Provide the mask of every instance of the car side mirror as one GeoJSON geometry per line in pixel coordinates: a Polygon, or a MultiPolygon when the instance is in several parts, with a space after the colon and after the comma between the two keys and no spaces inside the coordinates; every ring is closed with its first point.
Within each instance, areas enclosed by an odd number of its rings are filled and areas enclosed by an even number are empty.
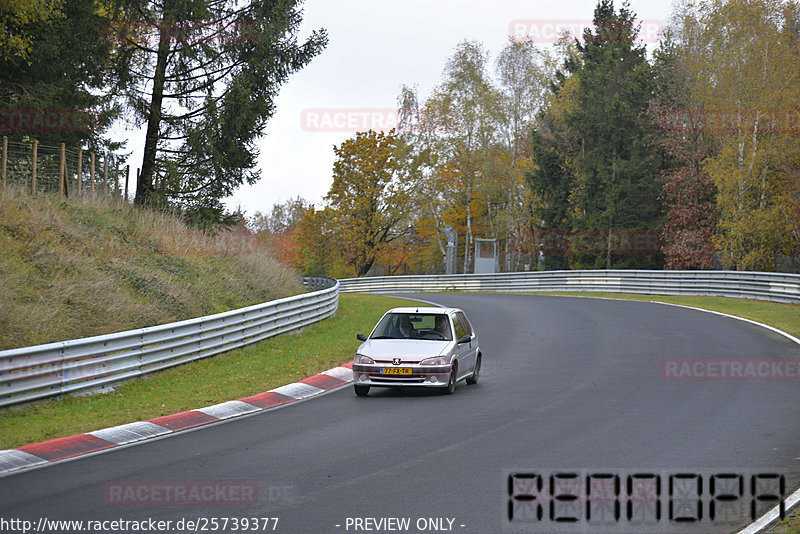
{"type": "Polygon", "coordinates": [[[465,335],[460,338],[459,338],[457,342],[458,344],[462,344],[471,342],[471,336],[469,335],[465,335]]]}
{"type": "Polygon", "coordinates": [[[356,338],[360,341],[365,342],[363,341],[367,341],[367,337],[365,334],[361,333],[357,333],[356,338]]]}

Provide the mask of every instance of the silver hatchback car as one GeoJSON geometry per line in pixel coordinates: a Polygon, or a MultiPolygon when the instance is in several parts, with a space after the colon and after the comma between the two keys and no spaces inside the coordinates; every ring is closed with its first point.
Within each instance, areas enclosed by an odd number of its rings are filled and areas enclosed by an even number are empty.
{"type": "Polygon", "coordinates": [[[439,388],[446,393],[453,393],[458,382],[465,379],[468,384],[478,383],[482,356],[477,336],[463,311],[455,308],[418,307],[402,307],[387,311],[368,337],[363,334],[357,334],[357,338],[363,342],[357,349],[353,364],[354,388],[357,396],[367,396],[370,387],[428,387],[439,388]]]}

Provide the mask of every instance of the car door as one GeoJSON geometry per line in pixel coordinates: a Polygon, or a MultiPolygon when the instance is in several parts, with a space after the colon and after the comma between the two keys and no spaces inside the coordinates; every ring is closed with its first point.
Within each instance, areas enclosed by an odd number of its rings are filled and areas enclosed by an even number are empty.
{"type": "Polygon", "coordinates": [[[469,320],[466,315],[462,313],[462,319],[465,326],[465,330],[468,332],[471,337],[470,350],[470,356],[473,368],[477,363],[478,355],[480,350],[478,337],[473,328],[469,320]]]}
{"type": "MultiPolygon", "coordinates": [[[[469,374],[473,371],[476,357],[476,348],[472,348],[474,344],[471,340],[470,342],[458,345],[456,349],[459,356],[459,375],[462,376],[469,374]]],[[[473,334],[470,323],[462,312],[456,312],[454,318],[454,324],[456,332],[456,338],[457,340],[466,335],[472,338],[473,334]]]]}

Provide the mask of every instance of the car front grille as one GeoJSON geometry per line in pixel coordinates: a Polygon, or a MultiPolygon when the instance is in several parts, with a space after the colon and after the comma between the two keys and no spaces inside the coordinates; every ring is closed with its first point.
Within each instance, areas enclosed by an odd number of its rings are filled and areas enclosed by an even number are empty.
{"type": "Polygon", "coordinates": [[[369,375],[369,380],[376,382],[384,382],[388,383],[397,382],[401,382],[405,383],[412,382],[423,382],[425,379],[425,377],[421,375],[406,375],[398,376],[376,375],[369,375]]]}

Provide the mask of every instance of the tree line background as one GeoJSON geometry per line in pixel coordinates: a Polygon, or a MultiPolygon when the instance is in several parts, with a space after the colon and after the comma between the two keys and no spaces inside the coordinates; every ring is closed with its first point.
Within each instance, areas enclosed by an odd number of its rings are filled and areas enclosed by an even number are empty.
{"type": "MultiPolygon", "coordinates": [[[[473,271],[474,238],[495,238],[500,247],[500,270],[605,268],[800,270],[800,37],[800,8],[795,0],[707,0],[677,3],[658,48],[649,54],[637,39],[638,27],[629,5],[599,0],[592,25],[578,40],[565,35],[553,48],[540,48],[530,41],[512,41],[493,55],[475,40],[459,42],[445,63],[439,83],[426,95],[412,85],[402,87],[397,101],[401,119],[395,132],[360,132],[336,147],[331,189],[320,206],[298,197],[255,215],[247,224],[286,261],[305,273],[338,276],[443,272],[446,226],[458,232],[458,272],[473,271]],[[631,250],[627,241],[641,237],[657,245],[631,250]]],[[[109,126],[123,119],[147,129],[135,203],[148,208],[178,210],[191,222],[205,229],[243,222],[241,214],[226,211],[224,201],[239,185],[258,181],[256,142],[275,109],[274,100],[281,85],[325,48],[328,36],[322,29],[299,41],[300,0],[6,0],[0,10],[0,125],[15,113],[86,111],[87,126],[27,132],[18,128],[7,132],[11,141],[67,142],[67,150],[126,152],[125,141],[109,139],[109,126]]]]}
{"type": "Polygon", "coordinates": [[[299,196],[251,219],[250,226],[271,244],[281,258],[309,274],[342,276],[444,272],[445,226],[452,226],[459,234],[459,272],[472,272],[475,237],[494,238],[499,242],[501,270],[599,268],[781,270],[800,271],[800,121],[800,7],[797,2],[774,0],[712,0],[677,4],[658,47],[649,56],[638,38],[637,18],[626,2],[617,10],[611,0],[599,0],[594,12],[594,25],[577,40],[566,35],[550,50],[526,41],[511,41],[493,57],[481,43],[467,40],[458,44],[444,66],[440,82],[424,99],[416,87],[403,87],[399,96],[400,121],[396,132],[361,132],[337,146],[332,185],[322,205],[314,206],[299,196]],[[638,236],[658,245],[636,250],[619,245],[638,236]]]}

